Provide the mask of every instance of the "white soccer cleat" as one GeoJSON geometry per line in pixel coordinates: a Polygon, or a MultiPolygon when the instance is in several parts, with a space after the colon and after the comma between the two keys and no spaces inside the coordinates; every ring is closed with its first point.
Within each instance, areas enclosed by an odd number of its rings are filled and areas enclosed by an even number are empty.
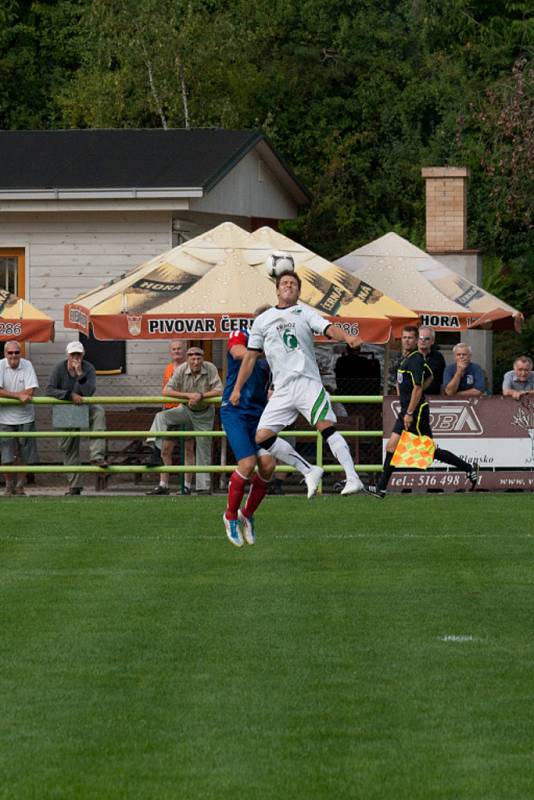
{"type": "Polygon", "coordinates": [[[341,490],[340,495],[348,495],[355,494],[362,491],[365,487],[359,478],[351,478],[346,481],[344,488],[341,490]]]}
{"type": "Polygon", "coordinates": [[[238,520],[230,520],[226,518],[226,512],[223,515],[223,520],[225,527],[227,537],[231,544],[238,548],[242,547],[244,543],[239,529],[238,520]]]}
{"type": "Polygon", "coordinates": [[[256,541],[254,517],[246,517],[240,509],[238,512],[238,520],[242,528],[243,534],[245,540],[248,545],[254,545],[256,541]]]}
{"type": "Polygon", "coordinates": [[[322,468],[316,466],[311,469],[311,471],[303,477],[307,487],[307,498],[310,499],[314,496],[317,491],[320,482],[324,472],[322,468]]]}

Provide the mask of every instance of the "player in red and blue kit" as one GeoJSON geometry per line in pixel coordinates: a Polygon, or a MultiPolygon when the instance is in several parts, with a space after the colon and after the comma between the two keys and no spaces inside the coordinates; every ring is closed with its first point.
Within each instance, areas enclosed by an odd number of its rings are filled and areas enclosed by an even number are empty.
{"type": "MultiPolygon", "coordinates": [[[[223,519],[228,539],[236,548],[244,544],[240,528],[242,528],[245,541],[249,544],[255,544],[255,530],[253,514],[265,496],[276,464],[275,458],[254,441],[259,420],[267,403],[270,380],[270,370],[266,359],[258,358],[250,375],[241,389],[238,405],[233,405],[230,401],[241,365],[241,361],[247,352],[249,332],[241,330],[231,334],[228,342],[227,365],[227,378],[223,394],[220,413],[221,421],[237,461],[237,468],[232,474],[229,482],[227,506],[223,519]],[[244,508],[240,509],[246,485],[250,479],[250,489],[244,508]],[[258,471],[254,472],[257,464],[258,471]]],[[[315,469],[284,439],[283,453],[277,457],[296,468],[305,478],[315,469]]],[[[255,311],[256,316],[271,306],[266,306],[255,311]]]]}
{"type": "Polygon", "coordinates": [[[255,544],[254,513],[265,495],[277,461],[265,451],[259,454],[255,436],[258,422],[267,402],[270,379],[270,371],[266,359],[258,359],[252,373],[242,389],[239,405],[234,407],[229,401],[241,364],[241,360],[247,351],[248,331],[240,330],[231,334],[228,341],[227,364],[227,378],[222,399],[220,414],[222,424],[237,462],[237,468],[231,475],[228,488],[227,508],[223,518],[228,539],[234,546],[241,547],[243,543],[240,527],[248,544],[255,544]],[[240,508],[247,484],[250,479],[250,489],[244,508],[240,508]],[[254,472],[257,464],[258,471],[254,472]]]}

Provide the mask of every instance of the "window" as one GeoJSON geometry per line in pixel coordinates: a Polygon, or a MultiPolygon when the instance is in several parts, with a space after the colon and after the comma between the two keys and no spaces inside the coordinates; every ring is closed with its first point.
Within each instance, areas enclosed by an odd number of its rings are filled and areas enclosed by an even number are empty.
{"type": "MultiPolygon", "coordinates": [[[[0,291],[6,291],[24,298],[25,295],[24,264],[24,250],[21,248],[0,248],[0,291]]],[[[4,357],[4,342],[0,342],[0,358],[4,357]]]]}
{"type": "Polygon", "coordinates": [[[4,290],[22,297],[25,297],[24,276],[24,250],[20,248],[12,249],[0,248],[0,290],[4,290]]]}

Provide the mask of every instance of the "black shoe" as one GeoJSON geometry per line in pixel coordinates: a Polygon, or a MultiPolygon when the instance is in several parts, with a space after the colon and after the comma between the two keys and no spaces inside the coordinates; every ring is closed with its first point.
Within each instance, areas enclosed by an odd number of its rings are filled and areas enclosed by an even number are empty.
{"type": "Polygon", "coordinates": [[[192,494],[191,488],[187,486],[184,485],[180,492],[177,494],[180,494],[184,496],[188,496],[192,494]]]}
{"type": "Polygon", "coordinates": [[[160,452],[158,448],[154,446],[151,451],[146,462],[146,466],[153,467],[157,467],[162,465],[163,463],[160,452]]]}
{"type": "Polygon", "coordinates": [[[385,490],[380,490],[376,485],[371,485],[364,488],[363,492],[368,495],[380,500],[384,500],[386,496],[385,490]]]}
{"type": "Polygon", "coordinates": [[[151,490],[147,492],[146,493],[147,496],[160,495],[169,495],[170,491],[168,487],[160,485],[158,485],[151,490]]]}
{"type": "Polygon", "coordinates": [[[471,488],[470,491],[474,491],[476,488],[480,479],[480,468],[478,463],[474,462],[471,467],[470,471],[466,473],[467,479],[471,484],[471,488]]]}
{"type": "Polygon", "coordinates": [[[82,488],[80,487],[71,487],[65,494],[65,496],[77,496],[81,494],[82,492],[82,488]]]}

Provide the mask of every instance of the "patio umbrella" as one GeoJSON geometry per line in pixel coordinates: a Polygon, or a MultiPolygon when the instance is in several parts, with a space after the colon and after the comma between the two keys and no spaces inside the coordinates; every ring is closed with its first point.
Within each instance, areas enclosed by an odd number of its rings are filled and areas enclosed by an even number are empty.
{"type": "Polygon", "coordinates": [[[0,290],[0,341],[7,341],[13,339],[21,341],[40,342],[54,341],[54,320],[22,298],[5,290],[0,290]]]}
{"type": "Polygon", "coordinates": [[[520,329],[523,317],[520,312],[457,273],[398,235],[391,232],[335,261],[337,265],[354,275],[372,284],[401,303],[407,304],[420,315],[423,323],[439,330],[462,330],[481,327],[520,329]]]}
{"type": "Polygon", "coordinates": [[[157,257],[112,281],[78,297],[65,307],[65,326],[88,333],[91,325],[97,339],[164,339],[179,337],[209,339],[226,338],[230,331],[248,324],[257,306],[276,303],[274,287],[264,268],[267,257],[274,249],[289,252],[294,258],[297,272],[303,280],[302,300],[336,321],[349,325],[367,341],[386,342],[391,333],[391,319],[385,313],[386,307],[404,320],[415,319],[414,313],[394,302],[387,306],[380,291],[371,299],[372,286],[365,290],[364,282],[353,277],[274,230],[265,227],[251,234],[232,223],[227,222],[157,257]]]}
{"type": "Polygon", "coordinates": [[[388,296],[371,283],[337,266],[269,227],[264,227],[252,233],[250,238],[254,243],[256,253],[249,256],[252,263],[260,257],[265,260],[270,252],[277,250],[290,253],[294,259],[297,273],[302,280],[301,301],[315,308],[327,316],[353,319],[366,320],[368,325],[373,318],[380,316],[389,318],[396,334],[404,324],[417,322],[417,315],[411,309],[388,296]]]}

